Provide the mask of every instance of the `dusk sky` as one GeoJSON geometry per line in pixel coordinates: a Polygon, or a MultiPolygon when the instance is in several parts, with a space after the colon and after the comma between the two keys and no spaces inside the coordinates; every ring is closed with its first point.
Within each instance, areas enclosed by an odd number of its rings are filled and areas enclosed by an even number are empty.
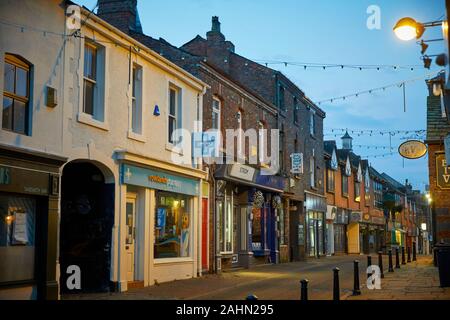
{"type": "MultiPolygon", "coordinates": [[[[426,102],[427,90],[424,79],[427,74],[435,74],[440,70],[433,60],[431,70],[424,69],[420,56],[420,46],[414,41],[406,42],[396,39],[392,29],[398,19],[409,16],[420,22],[428,22],[442,18],[446,3],[442,0],[379,0],[317,1],[295,0],[182,0],[162,1],[138,0],[139,13],[144,32],[155,38],[161,37],[179,47],[199,34],[204,37],[211,26],[211,16],[219,15],[223,35],[235,44],[236,53],[257,61],[283,61],[304,63],[386,65],[417,65],[413,71],[409,69],[371,70],[306,68],[281,64],[268,66],[281,71],[302,89],[311,100],[318,101],[416,78],[423,78],[406,85],[407,112],[403,112],[403,96],[401,88],[396,87],[357,97],[319,105],[328,113],[325,122],[325,140],[340,139],[330,134],[332,128],[348,128],[356,145],[390,146],[389,138],[378,134],[373,136],[352,134],[350,130],[407,130],[426,129],[426,102]],[[369,15],[365,12],[370,5],[377,5],[381,10],[381,30],[369,30],[365,24],[369,15]]],[[[406,134],[398,134],[391,139],[395,154],[380,158],[369,158],[370,163],[379,171],[387,173],[401,182],[408,178],[415,188],[424,189],[428,182],[427,157],[417,160],[403,160],[396,151],[406,134]]],[[[390,150],[355,147],[354,152],[363,156],[387,154],[390,150]]],[[[443,41],[431,42],[426,54],[430,55],[444,53],[443,41]]],[[[426,29],[423,39],[442,38],[441,27],[426,29]]],[[[95,6],[96,0],[77,0],[78,4],[83,5],[91,9],[95,6]]]]}

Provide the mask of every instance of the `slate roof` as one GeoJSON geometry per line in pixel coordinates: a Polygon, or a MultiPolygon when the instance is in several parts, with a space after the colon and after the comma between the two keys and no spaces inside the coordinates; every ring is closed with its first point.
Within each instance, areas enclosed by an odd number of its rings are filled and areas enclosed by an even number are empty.
{"type": "Polygon", "coordinates": [[[443,139],[450,131],[450,123],[445,116],[443,118],[441,102],[441,96],[433,96],[431,87],[433,83],[442,79],[443,75],[442,74],[434,78],[426,81],[426,83],[430,90],[430,94],[427,98],[427,132],[426,141],[438,141],[443,139]]]}
{"type": "Polygon", "coordinates": [[[332,140],[326,140],[328,141],[324,141],[324,153],[330,157],[332,156],[333,150],[334,149],[336,149],[336,141],[332,140]]]}

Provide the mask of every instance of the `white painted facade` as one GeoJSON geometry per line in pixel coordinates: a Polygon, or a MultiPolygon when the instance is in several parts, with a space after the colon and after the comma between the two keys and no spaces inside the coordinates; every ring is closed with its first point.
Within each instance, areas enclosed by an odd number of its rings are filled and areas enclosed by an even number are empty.
{"type": "MultiPolygon", "coordinates": [[[[199,167],[192,164],[190,139],[185,140],[182,148],[174,147],[168,141],[169,87],[173,86],[178,90],[181,115],[178,125],[190,132],[202,129],[194,123],[202,117],[202,97],[207,86],[196,78],[92,14],[82,11],[83,26],[78,37],[61,35],[73,32],[66,29],[64,11],[59,0],[45,1],[22,0],[16,1],[2,1],[0,8],[0,21],[10,21],[14,26],[1,24],[0,51],[0,73],[3,74],[4,56],[6,52],[18,54],[32,63],[33,70],[31,83],[32,91],[31,131],[29,136],[0,129],[0,143],[68,157],[68,163],[74,161],[85,161],[95,164],[103,173],[107,183],[114,183],[115,194],[114,221],[112,233],[111,268],[110,280],[118,284],[119,290],[124,291],[128,288],[125,236],[126,230],[125,212],[127,195],[136,197],[136,260],[134,280],[142,282],[146,286],[159,282],[195,277],[201,273],[201,186],[197,195],[190,198],[192,213],[190,227],[191,236],[189,257],[154,259],[155,189],[127,185],[122,183],[120,168],[123,163],[177,175],[197,181],[201,185],[207,174],[199,167]],[[86,41],[91,41],[101,49],[102,65],[98,68],[99,100],[103,113],[98,119],[83,111],[83,90],[84,46],[86,41]],[[132,86],[129,80],[130,67],[136,64],[141,68],[142,101],[141,135],[131,131],[132,86]],[[54,109],[45,106],[44,89],[47,84],[57,89],[58,104],[54,109]],[[155,106],[159,107],[160,115],[154,115],[155,106]]],[[[3,87],[3,76],[0,80],[0,93],[3,87]]]]}

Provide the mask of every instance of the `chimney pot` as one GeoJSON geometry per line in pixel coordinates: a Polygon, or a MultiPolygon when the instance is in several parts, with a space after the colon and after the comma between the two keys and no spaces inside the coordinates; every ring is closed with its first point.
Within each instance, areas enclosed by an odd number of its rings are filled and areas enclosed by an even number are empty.
{"type": "Polygon", "coordinates": [[[211,31],[214,32],[221,32],[220,30],[220,26],[219,17],[217,16],[213,16],[212,19],[212,26],[211,31]]]}

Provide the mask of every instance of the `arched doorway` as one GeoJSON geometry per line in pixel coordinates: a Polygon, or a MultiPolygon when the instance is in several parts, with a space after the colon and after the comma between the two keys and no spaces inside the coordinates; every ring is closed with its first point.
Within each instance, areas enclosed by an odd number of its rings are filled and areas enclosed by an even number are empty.
{"type": "Polygon", "coordinates": [[[109,291],[110,287],[111,238],[114,215],[114,183],[106,183],[112,176],[107,178],[97,165],[89,162],[71,162],[63,168],[61,187],[61,208],[60,239],[61,293],[93,292],[104,292],[109,291]],[[66,284],[68,275],[67,268],[72,265],[79,266],[81,273],[81,290],[69,289],[66,284]]]}

